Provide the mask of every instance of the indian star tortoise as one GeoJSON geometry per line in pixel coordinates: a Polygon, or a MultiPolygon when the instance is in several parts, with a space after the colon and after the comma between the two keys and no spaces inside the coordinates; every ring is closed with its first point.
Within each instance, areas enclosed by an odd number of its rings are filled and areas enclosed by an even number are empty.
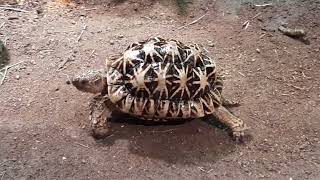
{"type": "Polygon", "coordinates": [[[98,94],[90,104],[90,116],[93,136],[97,138],[102,138],[110,135],[107,123],[113,112],[123,113],[146,120],[161,121],[166,121],[182,119],[199,118],[207,116],[213,116],[228,127],[232,132],[233,138],[237,140],[242,140],[246,127],[243,121],[232,114],[222,105],[234,105],[222,97],[223,82],[221,78],[216,72],[216,65],[215,61],[205,54],[196,43],[188,46],[179,41],[172,39],[163,39],[159,37],[153,37],[146,40],[129,45],[122,55],[116,59],[110,60],[106,59],[106,67],[101,70],[91,70],[73,77],[71,81],[74,86],[80,91],[98,94]]]}

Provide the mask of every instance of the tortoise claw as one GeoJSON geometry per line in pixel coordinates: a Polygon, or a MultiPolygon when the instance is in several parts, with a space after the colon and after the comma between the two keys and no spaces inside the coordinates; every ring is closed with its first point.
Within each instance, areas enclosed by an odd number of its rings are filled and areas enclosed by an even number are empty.
{"type": "Polygon", "coordinates": [[[232,129],[232,136],[235,142],[236,141],[238,143],[242,143],[244,142],[245,132],[248,128],[244,125],[242,126],[238,126],[232,129]]]}

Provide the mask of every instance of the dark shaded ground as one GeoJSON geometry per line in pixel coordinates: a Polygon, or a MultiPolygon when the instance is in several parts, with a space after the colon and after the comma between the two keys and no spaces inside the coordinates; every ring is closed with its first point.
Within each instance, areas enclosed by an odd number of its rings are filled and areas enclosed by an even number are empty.
{"type": "Polygon", "coordinates": [[[6,22],[0,30],[1,40],[6,40],[12,63],[25,62],[10,69],[4,82],[0,87],[0,179],[7,179],[178,179],[319,179],[320,149],[319,143],[320,115],[319,105],[320,97],[319,71],[320,45],[320,5],[317,0],[275,4],[265,7],[256,7],[248,3],[238,7],[238,3],[206,1],[187,3],[185,16],[178,15],[177,6],[173,6],[171,1],[160,2],[154,1],[126,1],[121,3],[90,1],[65,7],[55,2],[28,1],[14,6],[30,11],[29,13],[0,10],[0,23],[6,22]],[[225,92],[228,96],[241,101],[242,106],[233,108],[232,112],[243,119],[251,128],[249,133],[253,138],[242,145],[236,145],[229,137],[227,132],[198,120],[176,125],[147,126],[122,122],[111,124],[115,132],[113,136],[101,141],[96,141],[89,135],[87,103],[91,97],[78,91],[65,83],[69,76],[81,69],[99,68],[103,65],[105,57],[119,53],[131,42],[155,35],[175,38],[185,42],[197,42],[203,44],[212,57],[216,58],[221,72],[225,78],[225,92]],[[277,29],[282,24],[295,28],[304,28],[308,33],[309,45],[281,34],[277,29]],[[196,23],[180,30],[176,29],[206,13],[207,15],[196,23]],[[84,25],[88,26],[78,43],[78,38],[84,25]],[[249,27],[243,31],[242,24],[250,19],[249,27]]]}

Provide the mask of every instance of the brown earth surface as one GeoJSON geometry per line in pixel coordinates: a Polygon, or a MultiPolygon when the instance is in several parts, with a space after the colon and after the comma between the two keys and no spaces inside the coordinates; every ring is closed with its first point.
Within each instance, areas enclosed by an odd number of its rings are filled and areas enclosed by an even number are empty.
{"type": "Polygon", "coordinates": [[[320,79],[320,3],[316,0],[294,2],[290,1],[274,3],[270,6],[258,7],[254,4],[263,4],[263,0],[240,4],[236,1],[190,1],[183,3],[169,1],[78,1],[67,5],[52,1],[21,1],[17,4],[12,1],[1,1],[0,16],[0,39],[5,42],[10,54],[10,64],[21,63],[10,68],[3,83],[0,87],[0,179],[184,179],[320,179],[320,79]],[[177,39],[186,43],[195,42],[202,44],[216,61],[225,79],[225,95],[241,102],[241,106],[230,109],[234,114],[244,120],[250,128],[249,137],[244,144],[236,144],[220,126],[213,126],[201,120],[197,120],[175,125],[149,125],[129,123],[121,120],[112,122],[113,135],[103,140],[94,140],[89,134],[88,103],[92,95],[80,92],[66,82],[69,77],[80,70],[103,67],[105,57],[120,53],[130,43],[150,36],[158,36],[177,39]],[[280,25],[295,28],[302,28],[307,31],[306,42],[283,35],[278,29],[280,25]],[[27,10],[22,12],[3,8],[9,2],[11,7],[27,10]],[[207,14],[195,23],[184,28],[180,27],[199,18],[207,14]],[[249,26],[242,28],[245,21],[249,21],[249,26]],[[84,26],[86,26],[80,39],[78,39],[84,26]]]}

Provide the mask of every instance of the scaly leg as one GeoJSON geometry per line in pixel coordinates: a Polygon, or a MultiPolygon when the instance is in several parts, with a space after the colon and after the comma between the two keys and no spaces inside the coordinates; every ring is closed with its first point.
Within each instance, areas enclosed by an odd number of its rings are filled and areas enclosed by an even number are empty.
{"type": "Polygon", "coordinates": [[[89,105],[90,109],[90,121],[92,132],[93,137],[97,138],[98,139],[106,137],[111,134],[110,133],[108,126],[108,120],[111,116],[112,111],[111,110],[108,105],[109,104],[111,103],[108,97],[100,95],[98,95],[92,99],[89,105]]]}
{"type": "Polygon", "coordinates": [[[240,102],[239,101],[235,101],[228,99],[223,96],[221,97],[222,101],[222,106],[229,107],[236,107],[240,106],[240,102]]]}
{"type": "Polygon", "coordinates": [[[224,124],[232,130],[233,136],[234,137],[236,141],[242,141],[244,136],[244,132],[247,128],[243,121],[232,114],[226,108],[222,106],[220,106],[214,113],[213,115],[222,123],[224,124]]]}

